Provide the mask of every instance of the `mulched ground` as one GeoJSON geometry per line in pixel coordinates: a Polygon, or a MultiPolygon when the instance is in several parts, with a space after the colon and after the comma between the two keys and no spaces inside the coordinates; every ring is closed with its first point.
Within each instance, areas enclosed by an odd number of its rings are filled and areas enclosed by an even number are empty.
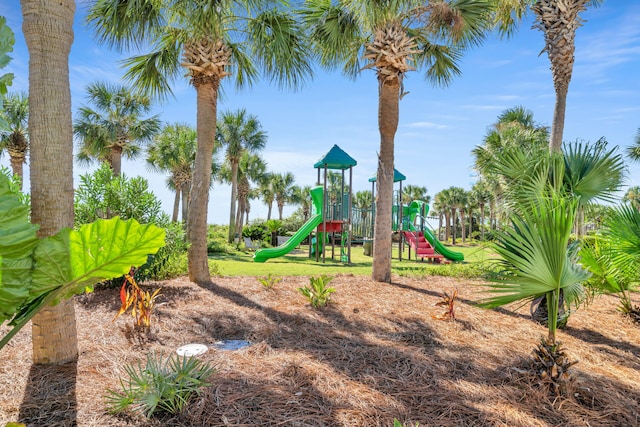
{"type": "Polygon", "coordinates": [[[31,367],[30,328],[21,332],[0,354],[0,425],[17,420],[32,426],[392,426],[394,418],[408,425],[440,426],[640,426],[640,327],[616,312],[617,299],[603,296],[571,315],[567,329],[559,332],[559,338],[576,364],[572,369],[576,381],[571,396],[553,398],[525,372],[529,354],[547,330],[529,319],[527,308],[484,311],[472,305],[479,297],[477,283],[447,278],[412,279],[395,277],[392,284],[375,283],[366,277],[337,276],[331,283],[337,290],[328,308],[312,309],[295,289],[308,283],[308,278],[286,277],[271,290],[264,289],[254,277],[217,278],[203,287],[190,283],[184,278],[145,286],[150,289],[162,287],[150,338],[131,334],[131,317],[123,317],[111,322],[119,306],[117,290],[111,288],[76,298],[80,356],[78,363],[56,368],[31,367]],[[211,345],[223,339],[244,339],[254,344],[236,351],[211,349],[199,357],[217,366],[211,385],[181,416],[148,420],[132,414],[110,415],[105,412],[104,397],[106,388],[116,388],[126,365],[137,361],[153,350],[168,354],[187,342],[211,345]],[[443,308],[436,306],[444,291],[459,291],[457,321],[435,320],[443,308]]]}

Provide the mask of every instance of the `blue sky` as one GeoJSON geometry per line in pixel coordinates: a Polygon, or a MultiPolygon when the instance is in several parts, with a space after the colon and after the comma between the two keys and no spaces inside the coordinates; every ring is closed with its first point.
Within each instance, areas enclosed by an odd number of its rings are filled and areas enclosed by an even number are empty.
{"type": "MultiPolygon", "coordinates": [[[[446,88],[434,88],[427,83],[420,72],[409,73],[405,79],[405,90],[410,92],[400,103],[400,122],[396,138],[396,168],[407,176],[406,184],[427,186],[430,196],[453,185],[469,189],[474,181],[472,149],[481,143],[487,129],[505,108],[521,105],[533,111],[536,121],[550,126],[555,95],[547,55],[539,54],[544,45],[542,32],[530,28],[533,20],[529,16],[515,36],[507,40],[491,37],[481,46],[466,53],[461,64],[462,75],[446,88]]],[[[313,185],[316,178],[314,163],[336,143],[359,162],[354,171],[354,190],[371,189],[368,179],[375,174],[379,137],[377,129],[377,82],[373,71],[363,71],[356,81],[320,70],[307,87],[296,92],[281,91],[265,82],[238,92],[225,81],[225,96],[219,101],[218,112],[245,108],[259,119],[269,136],[263,155],[271,172],[294,172],[297,185],[313,185]]],[[[602,5],[584,12],[585,24],[577,31],[575,64],[568,97],[564,141],[586,140],[594,141],[603,136],[612,144],[624,148],[632,144],[640,123],[640,1],[605,0],[602,5]]],[[[98,80],[118,82],[123,73],[117,61],[127,56],[98,45],[84,24],[85,2],[79,2],[76,15],[75,39],[70,58],[70,74],[73,110],[85,103],[85,86],[98,80]]],[[[0,11],[16,34],[13,60],[3,72],[14,72],[16,77],[11,91],[26,91],[28,87],[28,54],[21,31],[21,13],[19,0],[2,0],[0,11]]],[[[174,88],[175,97],[155,108],[163,121],[195,124],[195,91],[182,79],[174,88]]],[[[151,188],[162,201],[165,211],[171,212],[173,196],[164,186],[165,177],[148,171],[143,160],[123,163],[123,172],[129,176],[141,175],[149,179],[151,188]]],[[[230,188],[217,183],[211,191],[208,222],[221,224],[228,220],[230,188]]],[[[640,164],[629,164],[628,185],[640,185],[640,164]]],[[[254,200],[251,217],[266,217],[266,207],[254,200]]],[[[93,169],[74,165],[75,177],[93,169]]],[[[6,154],[0,164],[9,165],[6,154]]],[[[285,216],[294,209],[285,208],[285,216]]]]}

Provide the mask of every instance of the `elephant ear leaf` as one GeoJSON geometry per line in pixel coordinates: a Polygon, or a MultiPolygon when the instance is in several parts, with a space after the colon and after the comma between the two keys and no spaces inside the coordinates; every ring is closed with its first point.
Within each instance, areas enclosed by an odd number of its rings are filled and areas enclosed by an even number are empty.
{"type": "Polygon", "coordinates": [[[57,304],[60,300],[91,289],[95,283],[121,276],[128,272],[131,266],[140,266],[147,261],[148,255],[156,253],[164,244],[165,230],[152,224],[142,225],[132,219],[124,221],[116,217],[108,220],[99,220],[82,226],[79,230],[63,229],[53,236],[40,240],[33,254],[34,264],[28,302],[20,306],[10,324],[15,327],[0,341],[0,348],[44,306],[57,304]]]}
{"type": "Polygon", "coordinates": [[[164,245],[165,231],[152,223],[143,225],[132,219],[124,221],[116,217],[108,220],[101,219],[89,224],[85,224],[78,230],[63,229],[55,236],[42,241],[35,252],[36,267],[33,274],[33,287],[45,292],[55,286],[57,295],[52,302],[56,303],[62,298],[66,298],[92,289],[93,285],[103,281],[122,276],[130,270],[131,266],[139,266],[145,264],[150,254],[154,254],[164,245]]]}
{"type": "Polygon", "coordinates": [[[0,173],[0,308],[0,324],[12,317],[29,298],[29,294],[31,271],[33,265],[32,254],[35,247],[38,242],[37,234],[38,226],[30,223],[28,217],[29,207],[20,202],[20,196],[11,186],[11,182],[5,175],[0,173]]]}

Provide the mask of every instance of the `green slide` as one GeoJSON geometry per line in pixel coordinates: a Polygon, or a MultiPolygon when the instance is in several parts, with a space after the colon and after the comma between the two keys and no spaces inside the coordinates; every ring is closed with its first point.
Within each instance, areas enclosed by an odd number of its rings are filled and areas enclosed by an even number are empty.
{"type": "Polygon", "coordinates": [[[322,223],[323,219],[321,214],[322,210],[323,188],[319,186],[314,188],[310,192],[313,203],[313,211],[311,216],[296,233],[292,236],[282,245],[272,248],[266,248],[256,251],[253,258],[255,262],[264,262],[269,259],[285,255],[297,247],[303,239],[307,237],[316,227],[322,223]]]}
{"type": "MultiPolygon", "coordinates": [[[[442,255],[446,258],[453,261],[464,261],[464,255],[459,252],[451,251],[440,242],[426,226],[423,231],[423,233],[425,238],[434,248],[436,252],[442,255]]],[[[409,223],[408,225],[410,230],[415,232],[420,231],[414,225],[415,219],[422,220],[422,215],[426,216],[429,210],[429,205],[421,201],[412,201],[409,207],[409,223]],[[421,212],[423,204],[425,211],[421,212]]]]}

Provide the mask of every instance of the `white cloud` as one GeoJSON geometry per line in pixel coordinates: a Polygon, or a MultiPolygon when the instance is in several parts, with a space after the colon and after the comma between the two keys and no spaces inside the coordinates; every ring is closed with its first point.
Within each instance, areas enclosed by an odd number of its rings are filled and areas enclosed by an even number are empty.
{"type": "Polygon", "coordinates": [[[430,122],[423,121],[421,122],[417,122],[409,123],[406,127],[413,128],[434,129],[445,129],[449,127],[449,126],[441,124],[430,122]]]}

